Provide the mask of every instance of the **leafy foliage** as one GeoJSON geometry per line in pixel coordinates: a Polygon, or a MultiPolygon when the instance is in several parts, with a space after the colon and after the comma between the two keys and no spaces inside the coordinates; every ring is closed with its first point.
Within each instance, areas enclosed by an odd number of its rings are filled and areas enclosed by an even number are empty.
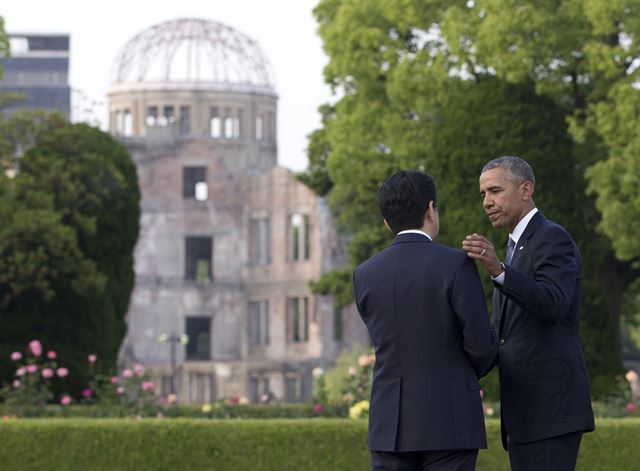
{"type": "MultiPolygon", "coordinates": [[[[536,202],[546,215],[564,225],[573,235],[583,253],[583,341],[596,396],[616,390],[613,376],[620,371],[619,322],[623,292],[635,275],[629,264],[616,260],[608,240],[595,231],[599,227],[610,238],[605,226],[613,221],[622,226],[621,208],[635,208],[637,171],[625,160],[610,172],[613,143],[625,148],[637,120],[632,119],[635,104],[628,95],[618,101],[627,105],[627,137],[615,141],[615,126],[606,129],[605,120],[621,112],[609,105],[613,83],[626,82],[637,72],[628,62],[637,37],[625,37],[637,20],[619,26],[616,18],[627,20],[631,9],[617,1],[604,8],[600,2],[497,2],[490,0],[470,2],[403,0],[395,2],[361,2],[349,0],[321,0],[314,11],[325,50],[330,59],[325,71],[326,82],[342,96],[323,117],[323,128],[312,135],[310,154],[314,175],[323,174],[322,164],[331,183],[322,185],[342,231],[349,235],[349,267],[324,276],[312,286],[316,292],[333,293],[340,304],[351,300],[351,269],[389,243],[391,235],[383,229],[374,196],[383,180],[400,168],[422,169],[436,177],[442,225],[440,242],[458,247],[463,237],[470,232],[484,232],[499,246],[505,235],[492,230],[481,209],[477,180],[483,164],[500,155],[519,155],[531,163],[537,176],[536,202]],[[601,196],[624,201],[616,206],[601,196]],[[586,196],[587,188],[596,198],[586,196]]],[[[623,231],[635,237],[612,238],[619,257],[626,241],[624,260],[632,260],[637,231],[628,220],[623,231]]]]}
{"type": "Polygon", "coordinates": [[[624,261],[640,258],[637,221],[640,213],[640,171],[637,158],[640,142],[637,117],[640,110],[640,94],[637,85],[639,79],[640,3],[633,1],[617,0],[606,2],[594,0],[558,2],[511,2],[506,4],[489,0],[480,0],[449,8],[442,25],[442,35],[451,49],[451,55],[474,71],[492,69],[497,76],[515,84],[530,80],[534,82],[539,93],[550,96],[570,113],[571,133],[578,142],[585,142],[590,133],[597,135],[606,145],[606,156],[587,172],[590,192],[596,195],[598,209],[603,216],[599,228],[612,240],[617,256],[624,261]]]}
{"type": "MultiPolygon", "coordinates": [[[[4,26],[4,19],[0,14],[0,57],[7,57],[9,54],[9,44],[8,37],[5,31],[4,26]]],[[[0,78],[2,75],[2,67],[0,67],[0,78]]]]}
{"type": "Polygon", "coordinates": [[[84,124],[69,124],[60,115],[26,111],[0,123],[0,162],[13,178],[0,174],[0,217],[4,218],[0,231],[0,376],[8,380],[12,372],[6,361],[8,353],[36,336],[65,356],[76,380],[72,387],[75,393],[86,380],[87,368],[84,358],[87,351],[95,352],[103,361],[106,370],[114,367],[119,346],[126,330],[124,318],[133,284],[133,249],[138,236],[139,198],[135,168],[123,146],[101,131],[84,124]]]}

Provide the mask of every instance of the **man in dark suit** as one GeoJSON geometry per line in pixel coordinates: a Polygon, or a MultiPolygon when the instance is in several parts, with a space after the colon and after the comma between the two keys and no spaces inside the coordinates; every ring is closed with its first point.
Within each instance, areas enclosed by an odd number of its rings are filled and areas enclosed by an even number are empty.
{"type": "Polygon", "coordinates": [[[435,183],[429,176],[417,171],[400,171],[385,181],[378,193],[379,207],[386,225],[396,236],[393,244],[355,269],[353,276],[356,305],[375,345],[375,362],[369,414],[369,447],[372,453],[372,470],[474,470],[479,448],[487,447],[478,378],[494,363],[497,347],[495,334],[490,327],[483,292],[476,265],[465,253],[433,242],[439,230],[435,183]]]}
{"type": "Polygon", "coordinates": [[[531,167],[522,159],[509,156],[495,159],[485,165],[480,175],[480,189],[484,209],[494,227],[506,229],[509,233],[507,256],[503,264],[498,258],[493,245],[483,235],[471,234],[461,244],[469,256],[481,262],[494,282],[493,321],[499,340],[498,358],[500,385],[502,440],[513,470],[547,470],[562,471],[575,469],[582,433],[594,430],[594,421],[590,398],[588,377],[580,342],[581,255],[573,240],[564,228],[544,217],[537,209],[533,200],[535,180],[531,167]]]}

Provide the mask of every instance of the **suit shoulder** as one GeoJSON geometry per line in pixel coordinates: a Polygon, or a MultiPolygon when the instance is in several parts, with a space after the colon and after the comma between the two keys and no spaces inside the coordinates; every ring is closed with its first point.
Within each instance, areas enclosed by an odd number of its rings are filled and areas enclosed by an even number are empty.
{"type": "Polygon", "coordinates": [[[541,226],[542,232],[546,237],[551,237],[561,239],[567,238],[573,241],[573,239],[569,233],[564,227],[557,223],[546,218],[541,226]]]}
{"type": "Polygon", "coordinates": [[[363,262],[354,269],[354,273],[364,270],[368,267],[376,263],[376,261],[383,259],[390,251],[391,247],[387,247],[379,252],[373,255],[363,262]]]}
{"type": "Polygon", "coordinates": [[[449,258],[452,261],[457,261],[461,263],[468,259],[470,260],[466,252],[452,247],[438,244],[434,244],[434,248],[441,254],[441,256],[449,258]]]}

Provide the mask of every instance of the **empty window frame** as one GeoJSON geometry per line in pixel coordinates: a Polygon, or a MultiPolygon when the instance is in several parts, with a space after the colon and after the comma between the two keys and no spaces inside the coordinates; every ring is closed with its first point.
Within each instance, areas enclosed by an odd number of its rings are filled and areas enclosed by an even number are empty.
{"type": "Polygon", "coordinates": [[[255,264],[267,264],[271,262],[270,249],[270,222],[269,218],[255,218],[250,220],[249,227],[249,255],[250,263],[255,264]]]}
{"type": "Polygon", "coordinates": [[[117,135],[131,136],[133,132],[133,123],[131,113],[128,109],[115,111],[115,130],[117,135]]]}
{"type": "Polygon", "coordinates": [[[242,135],[242,128],[243,116],[244,114],[242,109],[238,109],[236,117],[234,119],[234,127],[233,131],[234,131],[233,137],[237,139],[241,137],[242,135]]]}
{"type": "Polygon", "coordinates": [[[231,109],[227,108],[224,111],[224,137],[228,139],[233,138],[234,132],[234,122],[233,117],[231,113],[231,109]]]}
{"type": "Polygon", "coordinates": [[[123,113],[123,125],[122,134],[125,136],[132,136],[133,134],[133,121],[131,112],[127,109],[125,109],[123,113]]]}
{"type": "Polygon", "coordinates": [[[180,106],[179,127],[179,131],[180,135],[186,135],[190,133],[190,106],[180,106]]]}
{"type": "Polygon", "coordinates": [[[258,141],[262,141],[264,132],[263,131],[263,120],[262,116],[257,116],[255,122],[255,139],[258,141]]]}
{"type": "Polygon", "coordinates": [[[291,261],[302,261],[309,260],[310,256],[310,220],[309,215],[296,213],[290,216],[289,221],[289,236],[290,246],[289,255],[291,261]]]}
{"type": "Polygon", "coordinates": [[[200,282],[207,282],[212,280],[212,254],[213,242],[211,237],[187,236],[185,239],[185,278],[188,280],[194,280],[200,282]]]}
{"type": "Polygon", "coordinates": [[[267,137],[269,142],[275,142],[276,132],[276,116],[274,112],[269,112],[267,121],[268,123],[268,133],[267,137]]]}
{"type": "Polygon", "coordinates": [[[269,403],[274,397],[270,387],[270,381],[269,377],[260,372],[251,373],[249,384],[249,398],[251,403],[269,403]]]}
{"type": "Polygon", "coordinates": [[[285,387],[284,402],[299,402],[299,381],[297,377],[287,375],[285,378],[285,387]]]}
{"type": "Polygon", "coordinates": [[[158,107],[156,106],[149,106],[151,107],[147,107],[147,113],[145,122],[147,127],[151,127],[156,126],[158,117],[158,107]]]}
{"type": "Polygon", "coordinates": [[[260,346],[268,345],[270,340],[269,331],[270,327],[269,320],[269,302],[266,300],[249,303],[249,333],[251,345],[260,346]]]}
{"type": "Polygon", "coordinates": [[[163,107],[163,112],[162,116],[158,118],[158,126],[166,126],[175,123],[176,119],[175,118],[175,113],[173,105],[167,105],[163,107]]]}
{"type": "Polygon", "coordinates": [[[211,334],[210,329],[211,325],[211,321],[210,317],[195,316],[186,318],[186,332],[189,340],[186,346],[186,360],[210,360],[211,342],[211,334]]]}
{"type": "Polygon", "coordinates": [[[115,111],[115,119],[114,117],[115,130],[116,134],[122,134],[123,124],[123,114],[120,110],[116,110],[118,111],[115,111]]]}
{"type": "Polygon", "coordinates": [[[201,201],[206,201],[208,196],[207,193],[207,186],[206,167],[202,166],[191,166],[187,167],[183,167],[183,195],[184,199],[195,199],[201,201]]]}
{"type": "Polygon", "coordinates": [[[220,138],[222,129],[221,128],[221,119],[219,110],[216,106],[210,109],[210,136],[213,138],[220,138]]]}
{"type": "Polygon", "coordinates": [[[309,297],[295,297],[287,299],[287,328],[286,337],[289,343],[300,343],[307,342],[309,338],[309,297]]]}

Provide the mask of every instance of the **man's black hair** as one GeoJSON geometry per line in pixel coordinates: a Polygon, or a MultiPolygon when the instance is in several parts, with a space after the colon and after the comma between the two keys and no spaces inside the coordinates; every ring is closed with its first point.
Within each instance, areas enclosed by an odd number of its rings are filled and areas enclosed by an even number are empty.
{"type": "Polygon", "coordinates": [[[419,171],[403,170],[394,174],[384,182],[378,192],[378,200],[379,210],[394,234],[404,230],[419,229],[423,226],[424,218],[429,202],[433,201],[435,207],[437,202],[435,182],[431,176],[419,171]]]}

